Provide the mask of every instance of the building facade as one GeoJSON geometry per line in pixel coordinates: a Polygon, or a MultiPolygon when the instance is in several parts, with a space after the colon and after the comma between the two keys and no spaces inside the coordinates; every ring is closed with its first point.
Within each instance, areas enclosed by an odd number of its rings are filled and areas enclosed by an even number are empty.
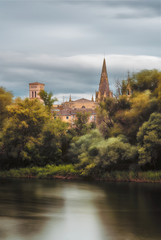
{"type": "Polygon", "coordinates": [[[67,122],[71,124],[74,124],[74,122],[76,119],[77,113],[88,113],[89,117],[89,123],[97,121],[96,120],[96,108],[98,105],[98,103],[93,101],[94,100],[89,100],[84,98],[73,101],[72,101],[71,97],[70,97],[68,102],[65,102],[61,104],[55,112],[55,118],[60,118],[62,121],[67,122]]]}
{"type": "Polygon", "coordinates": [[[98,104],[98,103],[92,100],[90,100],[83,98],[73,101],[72,102],[71,96],[68,102],[62,103],[62,105],[64,109],[68,108],[77,109],[95,109],[98,104]]]}

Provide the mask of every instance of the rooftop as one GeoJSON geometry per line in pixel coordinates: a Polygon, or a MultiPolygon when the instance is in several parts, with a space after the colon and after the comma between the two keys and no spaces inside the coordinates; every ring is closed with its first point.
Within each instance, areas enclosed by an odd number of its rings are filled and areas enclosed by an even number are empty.
{"type": "Polygon", "coordinates": [[[29,85],[43,85],[44,87],[45,84],[37,82],[32,82],[34,83],[29,83],[29,85]]]}

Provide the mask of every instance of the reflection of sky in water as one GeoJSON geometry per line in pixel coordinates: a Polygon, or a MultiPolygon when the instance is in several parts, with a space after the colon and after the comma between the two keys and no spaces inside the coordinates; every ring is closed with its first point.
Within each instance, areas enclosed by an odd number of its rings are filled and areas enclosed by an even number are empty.
{"type": "Polygon", "coordinates": [[[0,239],[7,240],[85,240],[157,240],[161,239],[161,230],[159,226],[161,219],[161,202],[160,185],[156,184],[150,184],[106,183],[106,184],[78,182],[68,182],[49,180],[32,180],[28,181],[20,180],[14,181],[4,182],[0,186],[0,239]]]}
{"type": "Polygon", "coordinates": [[[98,211],[95,205],[94,201],[99,195],[103,194],[101,190],[98,189],[98,193],[89,189],[89,186],[87,187],[83,185],[79,185],[79,189],[76,184],[68,188],[64,188],[62,191],[62,195],[65,200],[64,205],[62,211],[59,215],[59,219],[53,219],[47,227],[44,233],[44,238],[46,234],[49,240],[54,239],[52,238],[65,240],[84,239],[92,240],[105,239],[104,232],[98,215],[98,211]]]}

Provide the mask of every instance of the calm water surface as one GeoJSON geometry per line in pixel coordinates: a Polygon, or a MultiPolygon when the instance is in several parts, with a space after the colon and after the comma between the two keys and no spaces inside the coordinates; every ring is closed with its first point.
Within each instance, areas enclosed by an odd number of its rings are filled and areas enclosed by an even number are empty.
{"type": "Polygon", "coordinates": [[[0,185],[0,239],[5,240],[138,240],[161,240],[161,184],[109,183],[94,183],[47,180],[1,180],[0,185]]]}

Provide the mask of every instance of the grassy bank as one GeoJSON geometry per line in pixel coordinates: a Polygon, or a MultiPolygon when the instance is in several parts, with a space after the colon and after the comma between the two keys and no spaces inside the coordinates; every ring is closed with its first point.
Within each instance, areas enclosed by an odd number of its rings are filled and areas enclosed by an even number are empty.
{"type": "Polygon", "coordinates": [[[52,165],[48,165],[44,167],[37,167],[25,168],[15,169],[11,169],[7,171],[0,171],[0,178],[76,178],[79,176],[79,172],[76,170],[75,170],[74,166],[70,164],[71,165],[58,165],[60,166],[52,165]]]}
{"type": "Polygon", "coordinates": [[[161,184],[161,171],[150,171],[144,172],[124,171],[116,171],[112,172],[108,172],[103,175],[101,179],[102,180],[109,181],[113,181],[122,182],[120,181],[127,182],[160,182],[161,184]]]}
{"type": "MultiPolygon", "coordinates": [[[[44,167],[35,167],[27,168],[13,169],[6,171],[0,171],[0,178],[51,178],[72,179],[84,179],[84,176],[82,176],[81,171],[75,169],[73,165],[69,164],[70,165],[58,165],[60,166],[52,165],[48,165],[44,167]]],[[[97,180],[105,181],[124,182],[160,182],[161,184],[161,171],[149,171],[145,172],[123,171],[114,171],[112,172],[107,172],[100,177],[94,177],[86,176],[86,178],[97,180]]]]}

